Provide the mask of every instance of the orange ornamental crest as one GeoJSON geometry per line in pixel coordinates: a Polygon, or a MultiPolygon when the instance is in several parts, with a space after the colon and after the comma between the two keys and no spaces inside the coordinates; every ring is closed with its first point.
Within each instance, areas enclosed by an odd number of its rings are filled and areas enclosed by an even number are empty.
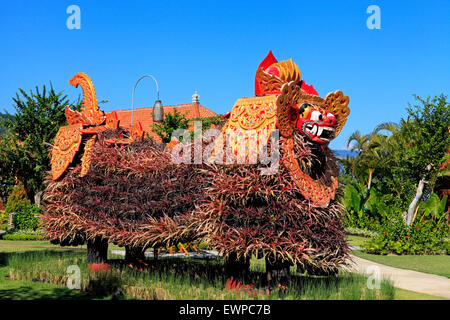
{"type": "Polygon", "coordinates": [[[82,140],[82,123],[75,124],[66,126],[60,128],[55,139],[54,144],[52,151],[51,166],[52,178],[55,180],[61,177],[62,175],[67,169],[72,162],[80,147],[82,140]]]}

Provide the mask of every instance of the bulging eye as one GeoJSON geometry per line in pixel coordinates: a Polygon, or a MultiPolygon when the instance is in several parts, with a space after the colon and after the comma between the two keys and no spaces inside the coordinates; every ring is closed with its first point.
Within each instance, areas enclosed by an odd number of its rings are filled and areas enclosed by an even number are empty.
{"type": "Polygon", "coordinates": [[[303,114],[305,111],[309,106],[309,104],[303,103],[299,108],[298,114],[299,113],[302,117],[303,115],[303,114]]]}
{"type": "Polygon", "coordinates": [[[318,110],[313,110],[311,113],[310,120],[314,121],[318,121],[322,119],[322,115],[321,112],[317,111],[318,110]]]}

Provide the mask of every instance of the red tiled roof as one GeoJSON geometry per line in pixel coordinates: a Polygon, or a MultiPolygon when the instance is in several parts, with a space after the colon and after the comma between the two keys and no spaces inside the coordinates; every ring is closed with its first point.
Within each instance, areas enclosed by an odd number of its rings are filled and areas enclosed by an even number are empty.
{"type": "MultiPolygon", "coordinates": [[[[216,116],[218,114],[213,111],[199,104],[199,116],[196,116],[194,104],[190,103],[187,104],[182,104],[176,105],[164,106],[164,114],[173,113],[174,108],[175,109],[182,114],[185,114],[186,119],[198,118],[196,117],[204,118],[216,116]]],[[[160,142],[160,137],[153,132],[152,129],[153,120],[152,115],[152,107],[145,107],[143,108],[135,108],[133,111],[133,124],[136,124],[138,121],[141,122],[144,131],[148,132],[150,136],[160,142]]],[[[132,109],[124,109],[122,110],[115,110],[120,121],[119,123],[121,127],[129,128],[131,123],[131,117],[132,109]]],[[[105,114],[108,114],[114,111],[105,111],[105,114]]]]}

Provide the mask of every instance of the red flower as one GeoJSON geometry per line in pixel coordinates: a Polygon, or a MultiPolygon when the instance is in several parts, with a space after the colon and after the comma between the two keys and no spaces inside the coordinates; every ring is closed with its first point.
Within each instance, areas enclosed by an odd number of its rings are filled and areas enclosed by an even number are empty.
{"type": "Polygon", "coordinates": [[[384,235],[387,235],[387,232],[385,232],[384,235]]]}
{"type": "Polygon", "coordinates": [[[93,263],[95,264],[90,264],[88,265],[88,269],[93,272],[101,272],[109,269],[110,265],[105,263],[101,263],[99,264],[93,263]]]}
{"type": "Polygon", "coordinates": [[[416,225],[416,229],[420,226],[416,225]]]}
{"type": "Polygon", "coordinates": [[[409,236],[405,236],[405,239],[409,238],[407,237],[409,236]]]}

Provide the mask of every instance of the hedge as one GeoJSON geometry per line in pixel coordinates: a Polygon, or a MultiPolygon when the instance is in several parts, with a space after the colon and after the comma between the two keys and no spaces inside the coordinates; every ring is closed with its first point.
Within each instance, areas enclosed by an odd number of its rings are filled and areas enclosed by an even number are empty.
{"type": "Polygon", "coordinates": [[[2,236],[2,240],[42,240],[43,238],[43,236],[42,235],[30,234],[31,235],[23,234],[5,234],[2,236]]]}

